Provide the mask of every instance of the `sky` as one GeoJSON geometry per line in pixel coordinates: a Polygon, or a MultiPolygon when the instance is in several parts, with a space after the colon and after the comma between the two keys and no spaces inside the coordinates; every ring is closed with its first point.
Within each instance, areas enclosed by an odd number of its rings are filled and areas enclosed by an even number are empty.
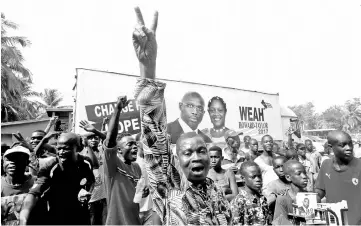
{"type": "MultiPolygon", "coordinates": [[[[3,0],[0,7],[6,18],[20,25],[18,30],[9,34],[25,36],[32,42],[31,46],[22,50],[25,60],[24,64],[33,73],[33,90],[41,91],[48,87],[57,89],[65,96],[62,105],[73,105],[72,89],[75,83],[76,68],[87,68],[129,74],[139,74],[138,62],[132,44],[132,33],[136,24],[134,5],[141,8],[146,25],[151,24],[154,9],[159,11],[157,38],[158,44],[157,77],[169,79],[203,83],[280,94],[280,104],[287,106],[313,102],[317,112],[322,112],[330,106],[343,103],[347,100],[356,97],[361,97],[360,83],[361,69],[361,1],[308,0],[298,1],[281,0],[247,1],[240,0],[218,1],[136,1],[52,0],[33,0],[29,1],[3,0]]],[[[106,81],[95,81],[101,86],[107,86],[106,81]]]]}

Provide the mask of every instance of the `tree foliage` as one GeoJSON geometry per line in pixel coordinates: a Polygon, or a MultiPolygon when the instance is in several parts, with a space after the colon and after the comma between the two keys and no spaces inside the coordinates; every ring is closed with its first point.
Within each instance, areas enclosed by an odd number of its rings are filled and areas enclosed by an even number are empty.
{"type": "Polygon", "coordinates": [[[43,93],[42,92],[40,96],[44,104],[47,108],[51,108],[58,107],[58,106],[61,102],[63,99],[63,98],[60,93],[57,89],[45,89],[43,93]]]}
{"type": "Polygon", "coordinates": [[[4,122],[28,119],[36,118],[36,111],[37,107],[35,103],[27,98],[38,94],[35,92],[31,91],[32,77],[30,70],[23,66],[24,58],[19,48],[20,47],[28,47],[31,43],[27,38],[20,36],[8,36],[8,29],[17,29],[18,25],[13,22],[6,19],[5,15],[1,12],[1,19],[2,23],[1,30],[1,112],[2,114],[1,121],[4,122]]]}
{"type": "Polygon", "coordinates": [[[305,104],[292,106],[288,107],[293,110],[302,122],[303,121],[305,126],[304,129],[337,129],[346,131],[352,133],[357,133],[361,132],[361,98],[354,98],[351,100],[346,101],[344,105],[338,105],[332,106],[327,109],[319,115],[315,113],[314,106],[311,102],[305,104]]]}
{"type": "Polygon", "coordinates": [[[289,106],[290,109],[295,112],[295,113],[301,122],[302,121],[304,125],[304,129],[316,129],[318,126],[317,120],[318,116],[319,115],[315,114],[314,104],[311,102],[307,102],[307,103],[300,105],[289,106]]]}

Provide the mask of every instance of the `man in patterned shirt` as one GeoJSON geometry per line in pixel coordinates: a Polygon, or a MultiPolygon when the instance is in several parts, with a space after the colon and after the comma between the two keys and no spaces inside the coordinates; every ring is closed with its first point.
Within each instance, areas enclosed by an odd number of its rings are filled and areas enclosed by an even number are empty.
{"type": "Polygon", "coordinates": [[[164,97],[165,84],[155,80],[155,74],[157,50],[157,45],[155,37],[155,33],[157,25],[158,13],[155,13],[153,25],[149,29],[144,26],[144,22],[139,7],[135,8],[139,26],[135,30],[133,34],[133,43],[140,65],[140,73],[141,77],[137,82],[136,86],[135,97],[139,103],[142,126],[142,141],[148,148],[144,148],[144,153],[148,171],[150,187],[153,197],[154,209],[160,217],[162,224],[167,225],[227,225],[231,223],[231,212],[229,208],[229,204],[224,195],[221,189],[216,186],[212,180],[206,177],[209,169],[210,162],[206,145],[202,137],[198,134],[193,132],[182,134],[177,141],[176,149],[177,159],[173,156],[170,146],[170,141],[167,132],[166,111],[164,97]]]}
{"type": "Polygon", "coordinates": [[[241,190],[237,196],[231,201],[231,207],[233,218],[232,225],[269,225],[270,221],[270,217],[268,205],[267,200],[261,193],[262,185],[262,176],[260,168],[256,163],[249,161],[242,164],[240,169],[242,177],[245,181],[245,185],[244,190],[241,190]]]}

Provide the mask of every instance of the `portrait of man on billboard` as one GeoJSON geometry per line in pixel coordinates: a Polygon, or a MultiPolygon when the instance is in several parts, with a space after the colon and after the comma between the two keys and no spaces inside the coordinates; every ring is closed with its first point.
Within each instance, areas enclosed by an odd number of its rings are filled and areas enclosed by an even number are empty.
{"type": "Polygon", "coordinates": [[[206,143],[210,143],[212,142],[210,138],[198,129],[198,126],[201,122],[203,118],[205,111],[204,109],[205,105],[204,100],[200,94],[196,92],[187,92],[183,97],[179,104],[180,114],[180,118],[179,118],[172,122],[167,125],[167,131],[169,135],[170,133],[171,139],[171,143],[175,145],[177,141],[181,134],[189,132],[195,132],[199,134],[203,138],[206,143]]]}

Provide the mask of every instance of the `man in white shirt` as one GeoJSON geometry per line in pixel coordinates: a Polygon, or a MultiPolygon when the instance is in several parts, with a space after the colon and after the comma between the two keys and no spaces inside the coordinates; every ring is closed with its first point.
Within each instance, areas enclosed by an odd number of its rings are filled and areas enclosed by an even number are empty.
{"type": "Polygon", "coordinates": [[[181,134],[191,132],[195,132],[203,138],[206,143],[210,143],[212,142],[210,138],[199,130],[198,127],[202,120],[205,112],[204,109],[205,103],[204,105],[204,100],[200,94],[196,92],[188,92],[183,96],[182,100],[179,104],[180,113],[180,118],[179,118],[172,122],[167,125],[167,133],[171,135],[171,143],[175,145],[181,134]]]}

